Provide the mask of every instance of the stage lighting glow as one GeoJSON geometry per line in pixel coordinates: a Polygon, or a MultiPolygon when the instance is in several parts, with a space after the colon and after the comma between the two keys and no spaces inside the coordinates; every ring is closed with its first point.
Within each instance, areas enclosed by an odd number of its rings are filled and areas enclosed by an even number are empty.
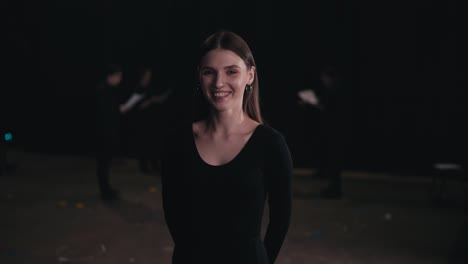
{"type": "Polygon", "coordinates": [[[13,137],[12,133],[8,132],[9,133],[5,133],[4,136],[5,141],[10,141],[14,138],[13,137]]]}

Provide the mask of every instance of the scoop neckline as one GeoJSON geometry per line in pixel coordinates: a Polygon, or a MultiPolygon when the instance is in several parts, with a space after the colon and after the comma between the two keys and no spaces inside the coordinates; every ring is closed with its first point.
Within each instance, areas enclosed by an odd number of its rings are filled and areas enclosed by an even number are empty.
{"type": "Polygon", "coordinates": [[[190,128],[192,143],[193,148],[198,160],[204,165],[208,167],[215,168],[221,168],[229,166],[235,162],[242,155],[245,150],[251,143],[252,139],[256,134],[259,129],[259,127],[263,126],[263,124],[258,124],[254,129],[254,130],[244,145],[236,155],[231,159],[225,163],[219,165],[215,165],[207,163],[201,156],[198,150],[198,148],[196,144],[195,137],[193,131],[193,127],[191,123],[190,128]]]}

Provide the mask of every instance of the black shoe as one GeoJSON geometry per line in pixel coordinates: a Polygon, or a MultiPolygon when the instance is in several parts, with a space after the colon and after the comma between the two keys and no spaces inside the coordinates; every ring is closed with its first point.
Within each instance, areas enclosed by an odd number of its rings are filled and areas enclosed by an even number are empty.
{"type": "Polygon", "coordinates": [[[101,199],[105,201],[115,201],[120,200],[120,193],[116,190],[112,189],[107,191],[101,192],[101,199]]]}

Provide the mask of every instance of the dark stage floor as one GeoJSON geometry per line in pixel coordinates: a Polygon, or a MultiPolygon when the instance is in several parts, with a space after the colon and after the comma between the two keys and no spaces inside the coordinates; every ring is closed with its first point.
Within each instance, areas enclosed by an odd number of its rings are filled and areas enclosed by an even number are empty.
{"type": "MultiPolygon", "coordinates": [[[[0,177],[0,263],[42,264],[63,263],[143,263],[169,263],[172,250],[172,242],[163,220],[158,176],[139,173],[136,160],[128,159],[114,165],[112,182],[122,193],[123,199],[119,204],[107,205],[99,200],[94,172],[95,164],[94,158],[57,155],[47,155],[17,151],[10,154],[10,159],[18,165],[16,169],[0,177]]],[[[297,168],[293,179],[294,201],[292,225],[276,264],[336,263],[343,264],[384,264],[388,263],[415,264],[467,263],[468,220],[465,212],[461,186],[455,182],[447,184],[444,202],[433,203],[429,197],[430,182],[428,178],[417,176],[390,175],[356,171],[344,171],[345,197],[340,200],[323,200],[316,195],[325,182],[314,176],[311,170],[297,168]]]]}

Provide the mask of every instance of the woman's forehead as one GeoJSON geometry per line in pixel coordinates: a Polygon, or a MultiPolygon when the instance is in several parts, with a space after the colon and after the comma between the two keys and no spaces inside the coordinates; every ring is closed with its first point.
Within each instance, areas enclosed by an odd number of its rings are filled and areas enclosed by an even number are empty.
{"type": "Polygon", "coordinates": [[[223,68],[232,66],[236,66],[242,68],[246,68],[244,61],[235,53],[229,50],[223,49],[215,49],[208,52],[202,59],[201,63],[201,67],[219,68],[223,68]]]}

